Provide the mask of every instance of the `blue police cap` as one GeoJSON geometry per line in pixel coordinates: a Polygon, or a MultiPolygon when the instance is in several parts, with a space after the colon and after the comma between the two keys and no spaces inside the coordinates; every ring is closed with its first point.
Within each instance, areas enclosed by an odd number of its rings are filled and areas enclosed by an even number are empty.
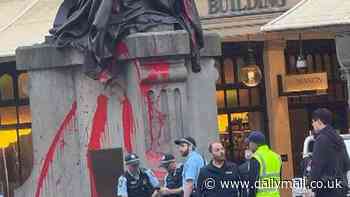
{"type": "Polygon", "coordinates": [[[258,131],[252,131],[248,136],[245,141],[248,143],[249,142],[253,142],[257,144],[265,144],[266,142],[265,136],[262,132],[258,131]]]}
{"type": "Polygon", "coordinates": [[[128,155],[125,157],[125,163],[126,165],[130,165],[139,164],[140,160],[138,156],[136,154],[132,153],[128,155]]]}
{"type": "Polygon", "coordinates": [[[172,162],[175,162],[176,161],[174,156],[171,154],[167,154],[163,155],[163,156],[160,161],[161,166],[165,166],[172,162]]]}

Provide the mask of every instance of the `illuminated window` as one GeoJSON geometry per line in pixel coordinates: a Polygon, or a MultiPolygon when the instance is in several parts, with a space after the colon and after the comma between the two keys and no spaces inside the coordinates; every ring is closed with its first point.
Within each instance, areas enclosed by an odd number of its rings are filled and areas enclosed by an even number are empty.
{"type": "Polygon", "coordinates": [[[31,117],[28,94],[28,74],[23,71],[17,71],[14,61],[11,63],[1,63],[0,66],[0,154],[0,177],[5,178],[0,180],[0,192],[11,193],[15,188],[24,183],[24,182],[30,175],[33,163],[33,149],[31,135],[31,117]],[[6,191],[8,187],[10,191],[6,191]]]}
{"type": "Polygon", "coordinates": [[[28,74],[26,73],[21,73],[19,76],[18,80],[19,94],[19,98],[28,98],[28,74]]]}
{"type": "Polygon", "coordinates": [[[226,94],[227,104],[228,107],[234,107],[238,105],[237,94],[237,90],[232,90],[233,89],[229,90],[226,90],[226,94]]]}
{"type": "Polygon", "coordinates": [[[219,133],[221,134],[225,134],[228,132],[226,132],[228,128],[228,122],[229,124],[228,117],[226,114],[221,114],[223,115],[218,115],[217,117],[218,121],[218,125],[219,133]]]}
{"type": "MultiPolygon", "coordinates": [[[[218,130],[220,137],[226,148],[228,155],[227,154],[228,159],[238,162],[242,159],[242,153],[244,153],[244,138],[252,129],[259,130],[263,132],[267,131],[267,125],[264,117],[266,117],[265,93],[264,82],[255,87],[251,88],[241,84],[239,73],[240,68],[245,65],[245,61],[247,52],[247,43],[225,43],[223,46],[223,55],[217,63],[216,66],[219,73],[219,80],[216,85],[217,93],[216,91],[217,100],[218,114],[217,118],[218,124],[218,130]]],[[[255,45],[255,50],[257,53],[257,63],[263,71],[262,56],[262,42],[255,45]]]]}
{"type": "Polygon", "coordinates": [[[3,74],[0,78],[0,96],[1,100],[10,100],[14,99],[13,81],[13,79],[11,75],[7,74],[3,74]]]}
{"type": "Polygon", "coordinates": [[[224,68],[225,72],[224,73],[225,79],[225,83],[233,83],[235,82],[235,78],[234,74],[235,76],[234,69],[232,59],[228,58],[227,57],[224,61],[224,68]]]}
{"type": "Polygon", "coordinates": [[[226,107],[225,106],[225,98],[224,98],[225,96],[224,91],[216,91],[217,106],[220,108],[226,107]]]}

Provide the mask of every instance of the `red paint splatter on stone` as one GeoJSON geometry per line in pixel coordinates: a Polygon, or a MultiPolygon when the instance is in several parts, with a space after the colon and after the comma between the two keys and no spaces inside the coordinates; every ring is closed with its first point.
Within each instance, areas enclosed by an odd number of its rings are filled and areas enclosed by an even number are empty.
{"type": "MultiPolygon", "coordinates": [[[[153,97],[149,95],[152,85],[148,82],[158,80],[165,80],[169,78],[169,64],[164,61],[160,61],[153,63],[141,65],[139,60],[135,59],[133,62],[136,70],[139,81],[140,90],[146,104],[147,115],[147,119],[149,127],[149,133],[151,140],[151,144],[149,149],[145,152],[147,161],[153,166],[159,166],[159,162],[162,154],[155,151],[155,146],[161,145],[158,140],[159,139],[162,129],[164,128],[166,115],[156,108],[159,107],[160,95],[153,97]],[[141,66],[145,69],[148,75],[145,81],[141,81],[141,66]],[[158,122],[158,128],[154,128],[153,120],[154,121],[158,122]],[[156,137],[154,129],[157,129],[159,135],[156,137]]],[[[126,96],[122,102],[123,110],[123,117],[124,139],[125,148],[127,152],[132,152],[132,135],[134,131],[134,120],[133,116],[132,107],[128,99],[126,96]]],[[[129,53],[127,45],[123,42],[119,42],[116,47],[115,52],[115,57],[129,57],[129,53]]],[[[163,180],[166,172],[159,170],[155,170],[155,174],[159,180],[163,180]]]]}
{"type": "Polygon", "coordinates": [[[93,119],[92,129],[88,146],[89,151],[90,150],[99,150],[101,147],[101,136],[104,134],[107,120],[107,106],[108,98],[103,95],[99,95],[97,101],[97,105],[95,113],[93,119]]]}
{"type": "Polygon", "coordinates": [[[134,132],[134,122],[133,111],[132,106],[128,98],[125,96],[122,102],[122,120],[124,132],[124,144],[125,148],[128,153],[132,153],[133,151],[132,140],[134,132]]]}
{"type": "Polygon", "coordinates": [[[69,112],[64,119],[57,132],[56,133],[47,153],[46,154],[43,165],[41,169],[39,177],[35,194],[35,197],[40,197],[41,192],[44,184],[44,182],[48,174],[49,169],[52,163],[58,146],[62,146],[59,144],[62,143],[62,139],[67,128],[69,124],[74,118],[76,114],[77,104],[78,103],[74,102],[69,112]]]}
{"type": "Polygon", "coordinates": [[[92,164],[92,159],[90,153],[90,151],[97,150],[101,149],[102,137],[104,135],[107,121],[107,110],[108,98],[103,95],[99,95],[97,101],[97,105],[95,113],[93,119],[92,129],[88,146],[87,160],[87,164],[89,172],[91,188],[91,196],[94,197],[98,197],[97,189],[96,188],[95,175],[93,171],[92,164]]]}
{"type": "Polygon", "coordinates": [[[159,145],[158,139],[159,139],[162,130],[165,124],[165,119],[166,115],[159,110],[158,109],[160,99],[160,95],[152,97],[153,96],[149,94],[152,87],[152,85],[146,82],[153,81],[159,79],[169,79],[169,64],[164,61],[160,61],[152,63],[143,65],[146,68],[148,75],[145,82],[141,82],[140,87],[141,91],[146,103],[147,109],[148,119],[149,131],[151,142],[150,149],[153,150],[155,146],[159,145]],[[153,122],[154,120],[158,122],[159,126],[157,130],[154,130],[154,126],[153,122]],[[157,131],[159,135],[155,135],[157,131]]]}
{"type": "Polygon", "coordinates": [[[115,52],[114,56],[115,60],[117,57],[125,56],[123,57],[127,58],[129,57],[129,53],[127,45],[123,42],[118,42],[118,43],[115,48],[115,52]]]}
{"type": "Polygon", "coordinates": [[[168,63],[163,61],[159,61],[159,62],[151,64],[145,64],[144,66],[148,71],[149,72],[148,75],[147,80],[151,80],[164,79],[168,79],[169,77],[169,65],[168,63]]]}

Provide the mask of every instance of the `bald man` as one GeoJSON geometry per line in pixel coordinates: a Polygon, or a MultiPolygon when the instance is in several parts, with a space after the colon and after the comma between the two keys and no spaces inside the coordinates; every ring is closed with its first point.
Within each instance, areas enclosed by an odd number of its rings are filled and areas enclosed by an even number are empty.
{"type": "Polygon", "coordinates": [[[212,156],[212,161],[206,166],[201,169],[199,175],[197,185],[199,191],[198,193],[198,197],[218,197],[222,196],[239,197],[239,191],[240,189],[238,184],[235,188],[234,183],[239,184],[240,178],[238,168],[236,164],[226,161],[225,155],[225,151],[224,147],[221,142],[214,142],[209,145],[209,151],[212,156]],[[225,184],[227,184],[228,187],[225,187],[225,184]]]}

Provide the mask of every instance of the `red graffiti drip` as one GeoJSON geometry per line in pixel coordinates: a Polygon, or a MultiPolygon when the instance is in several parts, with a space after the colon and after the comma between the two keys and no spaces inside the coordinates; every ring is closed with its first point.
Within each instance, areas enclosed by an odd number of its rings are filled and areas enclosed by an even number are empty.
{"type": "Polygon", "coordinates": [[[160,78],[163,79],[168,79],[169,77],[169,64],[165,62],[161,61],[158,62],[154,64],[145,64],[144,66],[148,71],[149,72],[148,75],[147,80],[156,80],[160,78]]]}
{"type": "Polygon", "coordinates": [[[134,133],[134,121],[132,105],[127,97],[125,97],[122,102],[122,120],[124,132],[124,144],[125,148],[128,153],[132,153],[133,152],[132,141],[132,137],[134,133]]]}
{"type": "Polygon", "coordinates": [[[103,95],[99,95],[97,101],[97,107],[94,116],[93,121],[91,134],[88,146],[89,151],[90,150],[99,150],[101,147],[101,137],[104,133],[107,119],[107,106],[108,98],[103,95]]]}
{"type": "Polygon", "coordinates": [[[49,169],[53,161],[56,150],[60,143],[69,124],[74,118],[76,114],[77,104],[76,102],[73,102],[72,106],[69,112],[64,119],[57,132],[51,144],[44,160],[43,166],[42,167],[40,173],[36,190],[35,197],[40,197],[41,191],[45,180],[48,174],[49,169]]]}
{"type": "MultiPolygon", "coordinates": [[[[152,97],[149,93],[152,86],[148,83],[141,82],[140,87],[141,91],[146,103],[148,115],[149,131],[150,136],[151,140],[151,144],[150,149],[153,150],[155,146],[159,145],[158,139],[160,138],[161,132],[165,124],[165,118],[167,116],[155,107],[159,105],[160,97],[160,93],[156,98],[152,97]],[[154,130],[154,126],[153,121],[157,121],[159,125],[157,132],[158,132],[158,136],[155,136],[156,131],[154,130]]],[[[148,71],[148,75],[146,79],[146,81],[152,81],[158,79],[168,79],[169,77],[169,64],[163,61],[158,61],[158,62],[150,64],[143,65],[146,69],[148,71]]]]}
{"type": "Polygon", "coordinates": [[[93,171],[92,165],[92,161],[91,156],[89,151],[93,150],[97,150],[101,149],[101,143],[102,139],[101,139],[105,132],[105,129],[107,121],[107,110],[108,98],[103,95],[99,95],[97,101],[97,105],[95,113],[93,118],[93,122],[92,129],[88,146],[87,160],[87,164],[89,172],[91,188],[91,196],[94,197],[98,197],[97,189],[96,188],[95,175],[93,171]]]}
{"type": "MultiPolygon", "coordinates": [[[[139,60],[135,59],[133,62],[136,69],[139,82],[140,90],[145,102],[148,113],[147,119],[149,124],[149,132],[151,140],[151,145],[149,149],[145,152],[147,161],[153,166],[159,166],[159,162],[162,154],[155,151],[154,146],[156,145],[160,145],[160,142],[154,143],[156,141],[154,133],[154,127],[153,122],[155,118],[159,125],[159,132],[158,140],[160,137],[162,128],[164,127],[165,122],[164,120],[166,116],[153,105],[158,105],[160,99],[160,95],[158,95],[154,102],[149,92],[153,86],[145,82],[144,84],[141,80],[141,64],[139,60]]],[[[131,104],[129,102],[128,98],[125,98],[122,103],[123,107],[123,118],[124,138],[124,142],[127,152],[132,152],[132,148],[131,137],[134,130],[134,121],[131,104]]],[[[169,79],[169,64],[160,60],[159,62],[145,65],[142,65],[147,70],[148,74],[146,81],[153,81],[159,79],[169,79]]],[[[125,43],[121,42],[116,46],[115,57],[126,56],[124,57],[129,57],[129,53],[128,48],[125,43]]],[[[159,169],[155,170],[156,175],[159,180],[163,180],[166,172],[159,169]]]]}

